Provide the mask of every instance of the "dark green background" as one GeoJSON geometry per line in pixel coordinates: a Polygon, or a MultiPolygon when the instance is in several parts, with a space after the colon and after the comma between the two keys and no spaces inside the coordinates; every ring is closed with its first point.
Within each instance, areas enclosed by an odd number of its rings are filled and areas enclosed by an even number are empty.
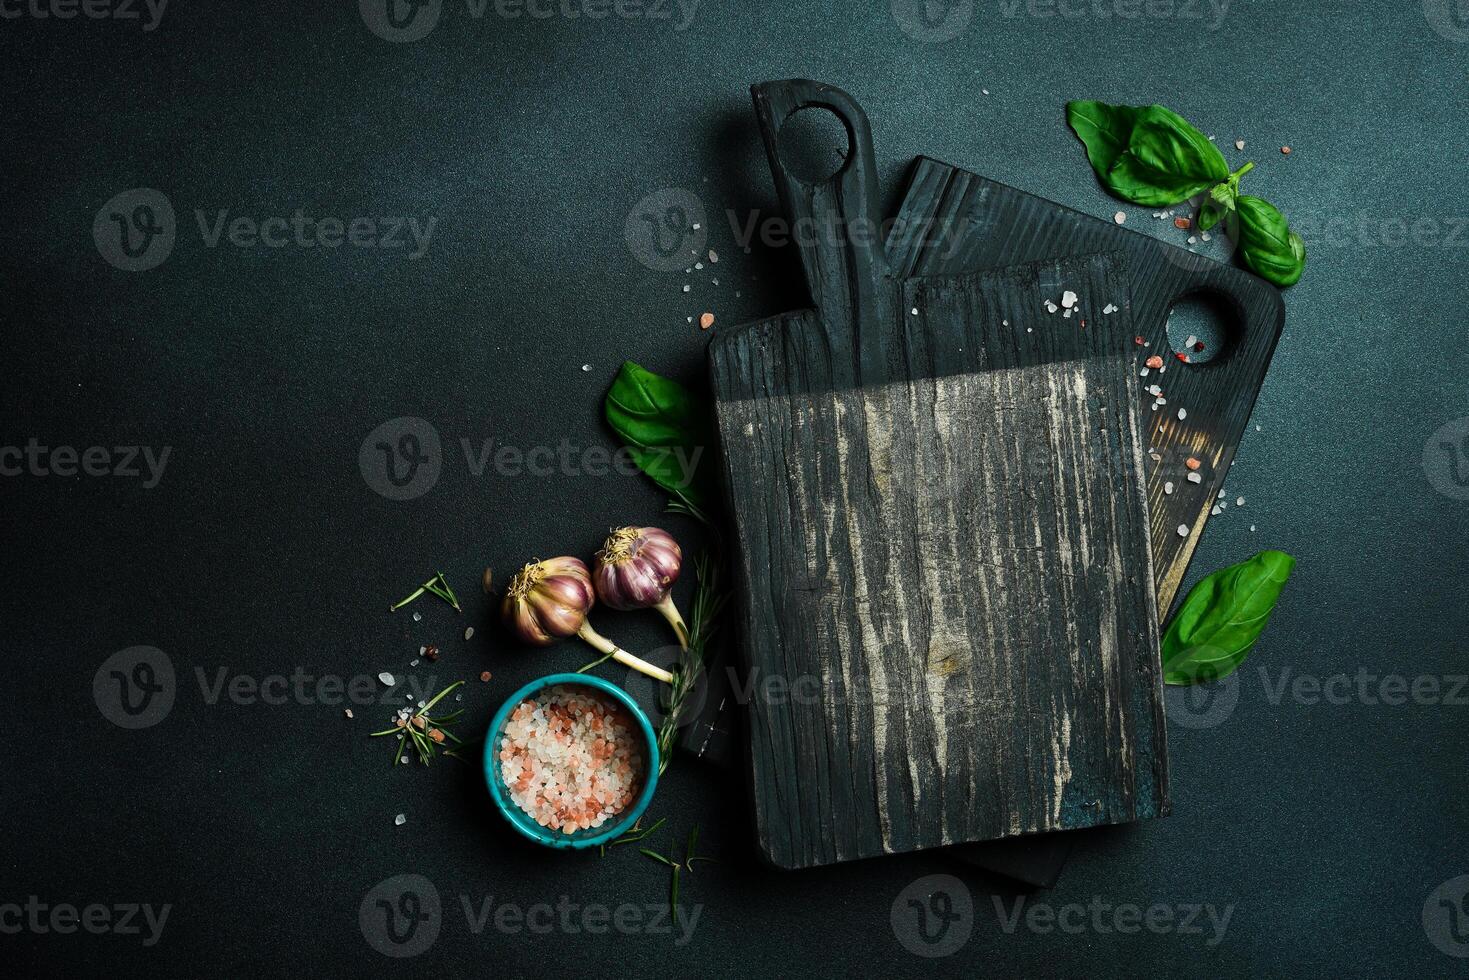
{"type": "MultiPolygon", "coordinates": [[[[153,33],[133,21],[0,19],[6,189],[0,208],[4,277],[3,444],[172,446],[160,486],[119,478],[7,477],[3,479],[5,730],[0,901],[173,904],[158,946],[121,936],[0,935],[6,973],[387,975],[724,975],[822,973],[1121,976],[1164,972],[1464,975],[1466,964],[1432,948],[1421,919],[1430,891],[1468,871],[1464,705],[1271,702],[1266,689],[1296,675],[1465,673],[1469,502],[1437,492],[1423,471],[1424,446],[1441,426],[1467,415],[1465,121],[1469,26],[1443,3],[1231,3],[1221,21],[1187,4],[1065,6],[976,3],[966,29],[942,44],[913,40],[886,4],[704,1],[686,30],[665,19],[472,19],[457,0],[424,40],[394,45],[368,31],[352,0],[283,4],[174,1],[153,33]],[[711,309],[724,326],[806,302],[792,249],[739,248],[729,225],[777,209],[747,99],[750,82],[792,75],[824,79],[850,90],[872,117],[889,209],[912,157],[923,152],[1101,216],[1115,212],[1062,121],[1068,98],[1165,103],[1216,135],[1231,162],[1258,161],[1246,187],[1277,202],[1304,233],[1311,255],[1228,491],[1248,500],[1210,522],[1190,577],[1272,546],[1298,556],[1296,577],[1238,683],[1235,710],[1213,728],[1170,727],[1174,816],[1082,839],[1049,903],[1235,906],[1223,943],[1183,934],[1005,933],[989,896],[1000,884],[934,853],[789,875],[757,868],[742,788],[732,774],[678,759],[652,807],[682,833],[696,822],[720,865],[702,867],[683,891],[705,909],[686,947],[666,936],[469,933],[457,897],[508,903],[659,901],[666,871],[627,848],[604,859],[547,853],[513,839],[493,812],[473,767],[390,770],[388,746],[364,738],[388,708],[207,703],[193,674],[404,674],[420,642],[444,647],[438,680],[496,672],[463,701],[479,725],[520,680],[583,663],[584,650],[519,651],[494,625],[474,583],[486,563],[505,574],[533,555],[590,552],[611,524],[663,521],[692,543],[689,524],[658,516],[663,498],[639,477],[473,476],[458,443],[610,445],[599,401],[623,358],[701,385],[704,336],[685,319],[711,309]],[[410,262],[400,250],[205,247],[193,211],[253,215],[437,217],[427,255],[410,262]],[[721,263],[693,276],[650,271],[629,252],[623,223],[641,197],[672,186],[699,194],[721,263]],[[441,938],[420,959],[393,963],[369,949],[357,925],[358,903],[379,880],[407,871],[431,878],[447,906],[441,938]],[[140,643],[166,650],[180,676],[176,705],[156,727],[126,732],[103,719],[91,695],[92,674],[111,653],[140,643]],[[973,935],[951,958],[924,961],[902,948],[889,922],[894,899],[917,877],[956,870],[974,895],[973,935]],[[130,274],[104,263],[92,239],[92,218],[115,193],[156,187],[178,210],[178,244],[159,268],[130,274]],[[428,418],[444,440],[443,476],[414,501],[385,500],[359,474],[357,451],[370,429],[398,415],[428,418]],[[445,606],[388,616],[387,603],[438,566],[465,597],[475,640],[445,606]]],[[[667,642],[652,617],[596,617],[600,627],[635,649],[667,642]]],[[[1129,227],[1174,236],[1144,209],[1129,207],[1129,227]]]]}

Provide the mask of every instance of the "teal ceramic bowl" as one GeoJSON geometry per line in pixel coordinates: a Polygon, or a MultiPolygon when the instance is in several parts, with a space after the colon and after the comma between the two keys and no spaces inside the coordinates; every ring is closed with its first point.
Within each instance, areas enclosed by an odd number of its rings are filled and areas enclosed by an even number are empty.
{"type": "Polygon", "coordinates": [[[597,677],[586,674],[562,673],[542,677],[519,689],[502,704],[490,724],[486,735],[483,762],[485,779],[491,796],[501,815],[522,835],[539,844],[558,849],[582,849],[606,843],[628,831],[648,807],[656,788],[660,759],[655,732],[646,714],[621,687],[597,677]],[[635,721],[635,730],[641,734],[646,765],[644,784],[632,805],[615,820],[599,828],[591,828],[568,834],[541,826],[512,800],[500,772],[497,756],[501,734],[510,714],[519,703],[554,685],[581,687],[620,704],[635,721]]]}

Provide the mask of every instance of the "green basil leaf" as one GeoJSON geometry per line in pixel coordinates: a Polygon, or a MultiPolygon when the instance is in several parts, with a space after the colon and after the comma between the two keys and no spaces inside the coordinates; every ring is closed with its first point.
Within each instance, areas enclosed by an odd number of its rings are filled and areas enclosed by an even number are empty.
{"type": "Polygon", "coordinates": [[[1148,206],[1170,206],[1185,200],[1209,188],[1215,181],[1210,178],[1197,178],[1172,174],[1149,167],[1128,151],[1120,156],[1102,181],[1113,193],[1135,203],[1148,206]]]}
{"type": "Polygon", "coordinates": [[[1125,105],[1111,105],[1100,101],[1080,100],[1067,103],[1066,110],[1068,124],[1085,146],[1089,161],[1100,179],[1105,183],[1107,174],[1118,158],[1127,148],[1139,108],[1125,105]]]}
{"type": "Polygon", "coordinates": [[[1244,562],[1215,572],[1195,585],[1167,627],[1161,644],[1165,683],[1172,685],[1186,685],[1226,678],[1242,663],[1264,629],[1296,562],[1292,556],[1278,551],[1264,551],[1244,562]]]}
{"type": "Polygon", "coordinates": [[[1302,276],[1306,254],[1303,240],[1289,229],[1286,219],[1273,205],[1261,198],[1242,195],[1238,199],[1238,211],[1240,218],[1240,251],[1246,265],[1259,276],[1281,287],[1294,285],[1302,276]]]}
{"type": "Polygon", "coordinates": [[[1146,168],[1180,178],[1211,183],[1225,180],[1231,174],[1222,154],[1211,140],[1176,113],[1159,104],[1143,108],[1138,114],[1126,151],[1146,168]]]}
{"type": "Polygon", "coordinates": [[[1199,230],[1210,231],[1221,221],[1228,211],[1216,201],[1211,199],[1205,202],[1200,212],[1198,223],[1199,230]]]}
{"type": "Polygon", "coordinates": [[[707,407],[683,386],[629,361],[623,364],[606,397],[604,408],[607,421],[628,448],[640,469],[661,486],[699,508],[707,508],[711,494],[709,487],[711,464],[701,465],[711,444],[712,425],[707,407]]]}

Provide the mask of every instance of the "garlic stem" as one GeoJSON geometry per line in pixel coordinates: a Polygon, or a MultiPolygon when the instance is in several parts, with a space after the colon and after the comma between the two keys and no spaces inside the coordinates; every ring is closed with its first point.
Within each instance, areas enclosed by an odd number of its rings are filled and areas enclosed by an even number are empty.
{"type": "Polygon", "coordinates": [[[658,667],[620,648],[594,630],[589,623],[584,623],[577,635],[600,652],[607,654],[620,663],[666,684],[673,684],[674,676],[668,671],[658,667]]]}
{"type": "Polygon", "coordinates": [[[653,607],[667,620],[674,630],[678,641],[683,650],[687,651],[689,647],[689,633],[685,622],[673,602],[671,592],[653,607]]]}

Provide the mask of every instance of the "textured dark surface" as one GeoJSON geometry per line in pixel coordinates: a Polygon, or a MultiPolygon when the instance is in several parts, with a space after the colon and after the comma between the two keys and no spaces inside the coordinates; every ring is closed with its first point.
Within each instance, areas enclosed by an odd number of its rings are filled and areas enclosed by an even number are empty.
{"type": "MultiPolygon", "coordinates": [[[[60,477],[0,479],[5,687],[0,900],[173,903],[160,943],[144,949],[136,936],[0,934],[0,971],[10,975],[543,975],[776,975],[814,969],[847,974],[1126,977],[1208,971],[1217,976],[1463,975],[1424,933],[1423,911],[1436,887],[1469,871],[1463,758],[1469,707],[1441,703],[1292,695],[1296,678],[1443,677],[1466,673],[1469,504],[1424,475],[1424,449],[1441,425],[1469,415],[1464,177],[1469,46],[1433,30],[1421,4],[1245,2],[1191,16],[1064,16],[978,3],[966,28],[942,44],[914,41],[881,2],[864,7],[797,1],[701,4],[691,24],[610,19],[472,20],[455,4],[422,41],[391,45],[366,30],[353,4],[173,2],[155,32],[113,21],[0,19],[6,193],[0,197],[3,444],[172,446],[164,479],[60,477]],[[674,762],[652,808],[723,861],[683,880],[683,900],[704,905],[690,943],[655,935],[470,931],[459,902],[656,902],[667,894],[667,870],[638,854],[561,857],[519,843],[498,821],[472,768],[391,772],[383,747],[362,737],[388,709],[321,705],[208,703],[193,674],[405,674],[420,642],[443,645],[439,680],[494,670],[463,702],[481,725],[521,681],[590,659],[573,647],[521,652],[495,630],[473,584],[487,562],[502,573],[534,554],[592,551],[612,524],[657,519],[663,497],[639,478],[471,472],[459,444],[611,446],[597,404],[623,357],[701,385],[707,337],[684,319],[712,309],[722,326],[808,305],[793,249],[739,244],[731,227],[777,210],[749,107],[751,81],[799,74],[842,84],[882,123],[879,170],[893,214],[913,155],[924,153],[1104,218],[1125,207],[1131,226],[1178,243],[1183,236],[1101,191],[1061,113],[1067,98],[1166,103],[1260,164],[1245,183],[1285,208],[1311,249],[1304,280],[1287,292],[1288,324],[1228,483],[1231,509],[1208,523],[1190,578],[1272,546],[1298,556],[1296,576],[1237,684],[1200,717],[1169,696],[1172,816],[1079,835],[1066,875],[1026,908],[1232,906],[1227,932],[1098,930],[1088,910],[1070,931],[1010,925],[993,880],[932,853],[786,875],[757,866],[743,792],[721,771],[674,762]],[[192,212],[439,217],[430,250],[412,263],[399,250],[206,247],[192,212]],[[641,265],[624,240],[625,219],[646,194],[679,185],[698,194],[720,263],[687,277],[641,265]],[[138,643],[165,649],[182,680],[171,714],[152,729],[124,732],[98,714],[90,682],[107,656],[138,643]],[[92,241],[93,216],[123,189],[159,188],[180,214],[180,240],[159,268],[129,275],[104,263],[92,241]],[[356,918],[370,887],[409,871],[436,884],[447,915],[432,950],[396,964],[367,947],[356,918]],[[444,445],[439,483],[417,500],[389,501],[363,483],[357,452],[373,427],[403,414],[431,419],[444,445]],[[895,935],[890,914],[911,882],[956,872],[973,896],[968,942],[947,958],[919,959],[895,935]],[[384,607],[440,566],[466,601],[466,618],[432,605],[416,623],[384,607]]],[[[638,651],[668,642],[657,617],[593,616],[602,631],[638,651]]]]}
{"type": "MultiPolygon", "coordinates": [[[[1029,833],[1119,823],[1167,813],[1167,777],[1161,677],[1127,312],[1099,312],[1128,293],[1120,255],[1025,265],[969,277],[912,280],[902,284],[900,313],[891,324],[853,303],[854,324],[822,307],[748,325],[721,335],[711,349],[711,369],[738,544],[739,626],[749,672],[805,696],[755,697],[748,704],[752,785],[761,850],[777,866],[795,868],[1029,833]],[[904,352],[904,370],[852,385],[839,380],[856,358],[856,343],[882,333],[904,352]],[[1045,311],[1065,291],[1075,292],[1077,316],[1065,317],[1045,311]]],[[[812,289],[821,301],[843,286],[828,280],[812,289]]],[[[807,268],[841,267],[821,254],[807,268]]]]}

